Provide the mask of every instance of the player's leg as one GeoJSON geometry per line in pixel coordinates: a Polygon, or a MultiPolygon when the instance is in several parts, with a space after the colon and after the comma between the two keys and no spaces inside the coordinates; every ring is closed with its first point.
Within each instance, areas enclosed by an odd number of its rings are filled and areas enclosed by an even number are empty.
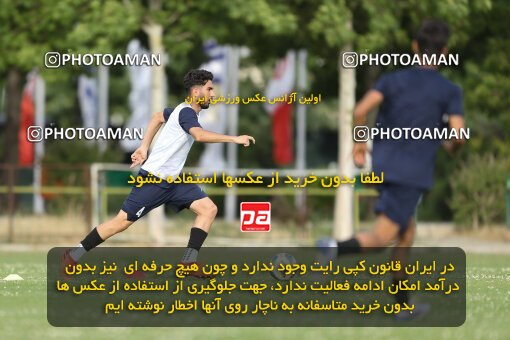
{"type": "MultiPolygon", "coordinates": [[[[414,238],[416,230],[416,224],[414,218],[410,218],[407,228],[399,235],[398,240],[393,249],[392,254],[392,261],[400,261],[402,268],[405,268],[407,261],[409,257],[409,248],[414,244],[414,238]]],[[[396,272],[394,276],[397,281],[405,279],[406,275],[404,270],[399,271],[401,272],[396,272]]]]}
{"type": "Polygon", "coordinates": [[[390,218],[385,213],[381,213],[377,216],[374,228],[370,231],[358,233],[350,239],[343,241],[337,242],[336,246],[338,256],[349,254],[361,253],[365,249],[386,247],[390,245],[398,236],[400,228],[399,224],[390,218]]]}
{"type": "MultiPolygon", "coordinates": [[[[410,248],[413,244],[416,231],[416,224],[413,218],[411,218],[405,231],[401,234],[395,247],[393,250],[392,259],[394,261],[400,261],[401,265],[401,268],[405,268],[409,258],[410,248]]],[[[402,311],[394,316],[398,321],[403,321],[421,318],[421,317],[429,312],[431,308],[430,303],[416,301],[411,299],[407,290],[399,290],[395,295],[395,301],[401,305],[404,304],[413,305],[413,310],[411,314],[409,311],[402,311]]],[[[407,276],[404,270],[400,270],[402,271],[394,273],[393,284],[398,285],[401,280],[406,280],[407,276]]]]}
{"type": "MultiPolygon", "coordinates": [[[[411,218],[406,229],[399,235],[398,240],[392,252],[392,261],[400,261],[401,265],[401,268],[405,268],[407,260],[409,256],[409,247],[411,247],[414,241],[414,237],[416,228],[415,220],[411,218]]],[[[399,290],[395,296],[396,302],[400,304],[407,303],[409,299],[407,290],[399,290]]],[[[398,285],[400,281],[405,280],[406,276],[404,269],[400,271],[394,273],[393,280],[393,284],[398,285]]]]}
{"type": "Polygon", "coordinates": [[[366,232],[359,233],[356,237],[359,243],[362,248],[381,247],[385,247],[389,245],[397,238],[400,228],[398,223],[394,221],[384,214],[379,214],[376,219],[376,222],[373,230],[366,232]]]}
{"type": "Polygon", "coordinates": [[[361,248],[384,247],[388,247],[395,239],[397,242],[396,247],[409,247],[413,245],[415,229],[415,224],[413,218],[410,219],[407,227],[404,232],[400,234],[401,230],[399,224],[394,221],[384,214],[380,214],[377,218],[374,229],[370,232],[360,233],[356,236],[361,248]]]}
{"type": "Polygon", "coordinates": [[[99,225],[99,226],[95,228],[81,241],[79,245],[69,251],[65,256],[69,256],[66,262],[76,262],[87,252],[96,247],[110,237],[128,228],[133,222],[128,220],[128,216],[126,212],[121,209],[118,214],[112,219],[99,225]]]}
{"type": "Polygon", "coordinates": [[[77,261],[87,252],[96,247],[104,241],[112,236],[125,230],[132,224],[151,210],[156,207],[164,203],[168,190],[151,184],[147,184],[140,187],[134,186],[124,202],[120,211],[113,219],[101,224],[90,232],[77,247],[69,251],[69,261],[77,261]]]}
{"type": "Polygon", "coordinates": [[[379,197],[375,209],[377,216],[376,223],[372,231],[357,234],[349,240],[338,242],[336,246],[338,255],[353,253],[358,253],[369,248],[384,247],[388,246],[400,236],[407,228],[409,222],[414,214],[417,205],[422,193],[422,190],[410,187],[392,184],[386,184],[381,187],[379,197]]]}
{"type": "Polygon", "coordinates": [[[416,223],[413,217],[409,221],[408,225],[404,232],[400,235],[399,236],[397,242],[395,246],[398,247],[411,247],[413,244],[416,231],[416,223]]]}
{"type": "Polygon", "coordinates": [[[203,230],[208,233],[216,216],[217,212],[217,207],[209,197],[205,197],[200,199],[196,200],[190,205],[190,209],[197,215],[194,222],[194,226],[203,230]]]}
{"type": "Polygon", "coordinates": [[[193,201],[189,206],[189,209],[193,211],[196,215],[195,220],[190,232],[190,235],[188,244],[182,259],[182,263],[191,263],[197,261],[199,251],[204,242],[207,237],[217,213],[217,207],[209,197],[204,197],[193,201]]]}
{"type": "Polygon", "coordinates": [[[104,241],[112,236],[125,230],[132,224],[135,222],[128,220],[128,215],[124,210],[120,210],[116,217],[112,219],[107,222],[101,224],[96,228],[100,238],[104,241]]]}

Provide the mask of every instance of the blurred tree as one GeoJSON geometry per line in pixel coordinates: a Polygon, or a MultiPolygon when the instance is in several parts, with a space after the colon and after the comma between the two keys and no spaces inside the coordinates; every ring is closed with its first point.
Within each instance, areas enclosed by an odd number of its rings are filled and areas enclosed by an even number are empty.
{"type": "MultiPolygon", "coordinates": [[[[0,77],[6,79],[6,108],[7,118],[4,144],[12,147],[4,149],[3,161],[17,164],[17,135],[19,123],[19,106],[24,74],[36,67],[40,68],[44,78],[49,81],[68,78],[65,74],[73,73],[73,67],[65,67],[57,69],[44,69],[44,55],[51,51],[63,53],[120,53],[125,51],[125,47],[130,39],[142,32],[151,32],[156,28],[160,30],[160,37],[172,60],[172,66],[182,72],[191,66],[186,56],[191,53],[202,56],[201,47],[198,54],[193,48],[201,45],[201,41],[214,37],[220,41],[239,45],[253,41],[261,41],[260,37],[266,35],[276,35],[295,30],[296,20],[283,0],[275,4],[265,0],[249,2],[233,1],[206,2],[194,0],[185,3],[181,1],[141,0],[130,1],[110,0],[74,0],[59,2],[48,0],[30,0],[22,3],[14,2],[7,2],[0,7],[0,45],[3,53],[0,54],[0,77]]],[[[76,95],[68,90],[68,95],[76,95]]],[[[153,38],[151,44],[158,40],[153,38]]]]}
{"type": "MultiPolygon", "coordinates": [[[[10,163],[17,163],[17,136],[19,124],[19,109],[21,89],[23,84],[23,78],[26,73],[36,67],[42,70],[44,78],[55,76],[55,70],[44,70],[44,57],[46,53],[52,51],[78,53],[109,52],[116,44],[129,38],[138,27],[139,16],[137,11],[132,9],[118,1],[76,0],[57,2],[49,0],[30,0],[22,2],[3,2],[0,8],[0,45],[2,49],[0,56],[0,77],[7,77],[6,93],[7,101],[6,115],[7,113],[6,131],[4,143],[10,147],[5,149],[3,161],[10,163]]],[[[60,68],[59,72],[66,72],[60,68]]]]}
{"type": "Polygon", "coordinates": [[[510,7],[507,1],[501,0],[493,0],[491,11],[474,11],[470,13],[469,24],[465,29],[470,38],[468,43],[461,51],[463,56],[467,56],[464,66],[464,74],[459,79],[464,86],[465,94],[466,115],[473,131],[473,137],[467,145],[469,153],[493,152],[497,157],[508,158],[510,154],[510,149],[508,145],[510,138],[510,91],[510,62],[508,56],[510,52],[510,27],[507,22],[510,14],[510,7]]]}

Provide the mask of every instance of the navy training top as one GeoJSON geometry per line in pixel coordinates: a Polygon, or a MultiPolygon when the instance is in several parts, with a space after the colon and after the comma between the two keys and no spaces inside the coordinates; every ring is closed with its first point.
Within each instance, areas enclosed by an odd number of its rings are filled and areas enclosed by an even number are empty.
{"type": "MultiPolygon", "coordinates": [[[[384,97],[376,119],[376,128],[414,128],[425,129],[444,128],[448,126],[443,120],[443,115],[463,115],[463,98],[461,88],[449,81],[434,69],[413,67],[386,74],[380,77],[372,89],[380,92],[384,97]]],[[[377,173],[384,171],[384,181],[425,189],[429,189],[433,183],[436,154],[442,140],[424,139],[417,140],[409,139],[405,140],[402,132],[402,138],[395,140],[374,136],[373,145],[373,171],[377,173]]]]}

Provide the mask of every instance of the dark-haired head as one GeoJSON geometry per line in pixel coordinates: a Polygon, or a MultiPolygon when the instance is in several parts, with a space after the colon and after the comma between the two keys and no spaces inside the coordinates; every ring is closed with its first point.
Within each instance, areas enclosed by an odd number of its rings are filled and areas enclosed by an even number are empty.
{"type": "Polygon", "coordinates": [[[185,75],[184,80],[184,86],[187,92],[189,92],[193,86],[201,86],[205,85],[208,80],[213,80],[213,75],[211,72],[204,70],[198,69],[195,69],[191,70],[185,75]]]}
{"type": "Polygon", "coordinates": [[[438,56],[447,52],[447,45],[450,34],[450,30],[448,25],[446,22],[438,20],[425,20],[416,33],[414,38],[413,47],[418,54],[430,56],[434,55],[438,56]]]}
{"type": "Polygon", "coordinates": [[[193,98],[196,103],[199,98],[198,103],[202,109],[206,109],[209,107],[210,99],[214,97],[213,87],[212,86],[213,74],[208,71],[200,69],[193,69],[186,74],[184,78],[184,86],[189,96],[193,98]]]}

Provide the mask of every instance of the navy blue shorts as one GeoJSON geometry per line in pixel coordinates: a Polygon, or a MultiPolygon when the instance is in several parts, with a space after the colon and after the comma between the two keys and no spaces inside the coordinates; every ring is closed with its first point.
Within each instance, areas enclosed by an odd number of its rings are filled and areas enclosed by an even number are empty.
{"type": "Polygon", "coordinates": [[[377,187],[379,192],[379,197],[375,207],[375,211],[378,215],[382,213],[399,225],[401,236],[408,227],[410,219],[414,216],[418,204],[424,191],[425,190],[417,188],[391,183],[383,183],[377,187]]]}
{"type": "MultiPolygon", "coordinates": [[[[194,201],[207,197],[207,196],[197,184],[188,184],[182,183],[176,184],[163,181],[161,184],[147,183],[139,187],[134,185],[131,192],[124,202],[121,209],[127,213],[128,220],[133,222],[144,216],[151,210],[163,204],[169,204],[177,212],[185,208],[189,208],[194,201]]],[[[138,176],[147,176],[148,173],[144,170],[140,170],[138,176]]]]}

